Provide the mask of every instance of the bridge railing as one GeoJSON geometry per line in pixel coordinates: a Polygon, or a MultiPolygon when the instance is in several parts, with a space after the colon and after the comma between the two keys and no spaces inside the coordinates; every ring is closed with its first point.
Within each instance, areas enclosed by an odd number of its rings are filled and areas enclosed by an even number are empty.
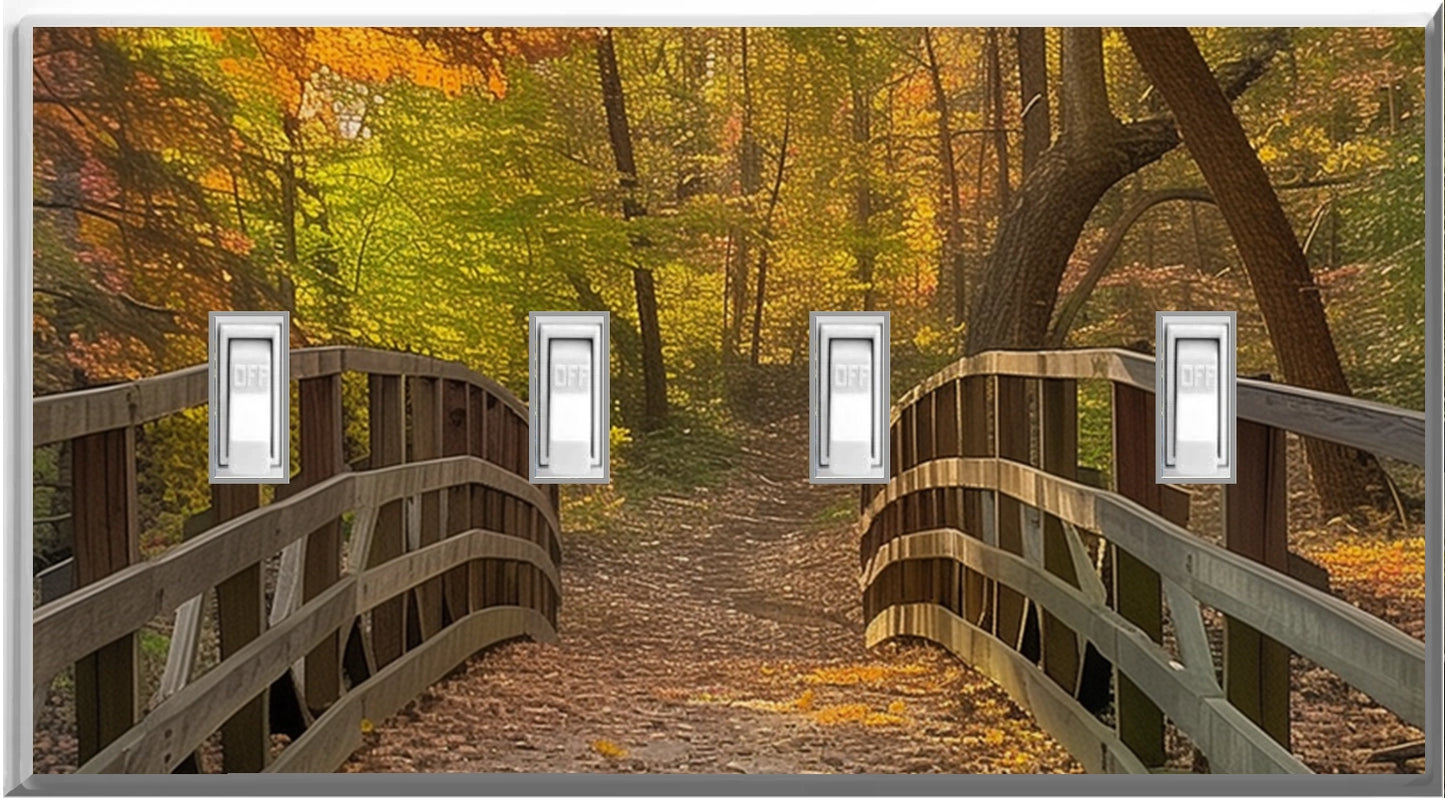
{"type": "Polygon", "coordinates": [[[1295,652],[1330,670],[1406,721],[1424,727],[1424,643],[1323,590],[1328,574],[1287,550],[1285,432],[1326,440],[1423,466],[1426,434],[1422,413],[1255,380],[1238,381],[1237,484],[1224,487],[1224,543],[1222,547],[1188,531],[1189,493],[1154,481],[1154,360],[1122,350],[990,352],[956,362],[915,387],[895,405],[892,417],[892,480],[862,489],[860,556],[868,644],[909,636],[934,640],[997,681],[1091,772],[1140,772],[1166,764],[1165,716],[1200,750],[1216,772],[1309,772],[1289,751],[1290,655],[1295,652]],[[1112,385],[1112,490],[1086,484],[1078,464],[1078,384],[1082,380],[1104,380],[1112,385]],[[1217,657],[1204,621],[1205,607],[1224,615],[1222,656],[1217,657]]]}
{"type": "Polygon", "coordinates": [[[480,649],[513,637],[553,640],[560,593],[557,492],[527,483],[527,408],[498,383],[456,364],[398,352],[332,347],[292,351],[291,370],[299,399],[299,473],[264,506],[256,485],[212,485],[212,507],[203,518],[205,528],[150,561],[138,558],[136,428],[207,402],[207,369],[200,366],[120,385],[37,398],[34,402],[35,446],[66,442],[71,460],[74,590],[36,608],[33,635],[37,709],[56,675],[73,665],[80,772],[172,772],[198,769],[197,751],[218,731],[225,772],[334,770],[362,741],[362,719],[379,722],[480,649]],[[366,374],[369,452],[363,470],[343,463],[342,372],[366,374]],[[148,712],[141,712],[136,633],[154,619],[175,616],[166,665],[148,712]],[[196,674],[208,595],[215,595],[219,663],[196,674]],[[273,733],[291,738],[274,757],[273,733]]]}

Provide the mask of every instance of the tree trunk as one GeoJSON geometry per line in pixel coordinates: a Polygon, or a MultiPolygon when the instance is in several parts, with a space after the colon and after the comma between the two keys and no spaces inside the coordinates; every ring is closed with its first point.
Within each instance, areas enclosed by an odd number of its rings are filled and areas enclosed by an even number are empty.
{"type": "Polygon", "coordinates": [[[767,270],[772,247],[773,235],[773,221],[778,202],[787,159],[791,127],[791,99],[786,117],[768,208],[763,227],[763,239],[757,269],[757,289],[752,324],[752,333],[750,355],[750,365],[755,366],[759,364],[760,356],[762,319],[766,293],[767,270]]]}
{"type": "MultiPolygon", "coordinates": [[[[1026,178],[1009,213],[1001,221],[992,251],[986,259],[982,284],[973,303],[965,350],[968,355],[991,349],[1036,349],[1044,343],[1064,270],[1090,212],[1105,192],[1121,179],[1155,161],[1179,144],[1178,132],[1172,118],[1162,115],[1122,124],[1110,114],[1103,78],[1102,43],[1098,30],[1070,28],[1063,31],[1064,68],[1062,88],[1063,130],[1026,178]]],[[[1246,57],[1220,67],[1216,76],[1227,97],[1235,98],[1262,74],[1283,43],[1279,35],[1270,35],[1246,57]]]]}
{"type": "Polygon", "coordinates": [[[997,196],[1000,219],[1006,214],[1011,204],[1011,183],[1009,171],[1008,139],[1004,108],[1004,97],[998,28],[989,28],[986,35],[989,92],[992,106],[992,124],[997,165],[997,196]]]}
{"type": "Polygon", "coordinates": [[[1048,94],[1048,79],[1044,28],[1022,27],[1016,29],[1018,66],[1022,125],[1022,173],[1025,180],[1033,172],[1041,155],[1049,146],[1051,138],[1050,104],[1048,94]]]}
{"type": "MultiPolygon", "coordinates": [[[[943,235],[938,268],[935,306],[940,315],[949,320],[958,304],[956,294],[961,289],[961,264],[962,234],[960,189],[952,140],[953,136],[950,111],[929,27],[924,27],[923,37],[937,120],[942,187],[945,200],[940,227],[943,235]]],[[[952,318],[955,324],[960,319],[952,318]]]]}
{"type": "MultiPolygon", "coordinates": [[[[1246,269],[1286,380],[1292,384],[1343,395],[1351,393],[1334,345],[1319,292],[1292,227],[1241,124],[1213,79],[1190,33],[1184,28],[1128,28],[1127,39],[1141,65],[1172,110],[1189,150],[1214,195],[1246,269]]],[[[1305,438],[1313,483],[1319,498],[1330,513],[1348,512],[1372,501],[1367,485],[1383,485],[1383,475],[1372,456],[1331,443],[1305,438]]]]}
{"type": "MultiPolygon", "coordinates": [[[[617,64],[611,29],[604,29],[598,40],[599,76],[608,125],[609,136],[620,186],[623,190],[622,208],[624,219],[629,221],[646,214],[646,209],[637,197],[638,180],[623,92],[617,64]]],[[[658,429],[665,424],[668,411],[665,365],[663,355],[653,274],[649,268],[634,266],[632,270],[642,348],[642,367],[644,386],[644,411],[642,426],[644,430],[658,429]]],[[[634,249],[645,248],[649,244],[643,237],[633,236],[632,241],[634,249]]]]}
{"type": "MultiPolygon", "coordinates": [[[[724,360],[735,360],[739,354],[747,294],[752,232],[748,223],[733,227],[734,252],[729,265],[727,310],[728,317],[723,348],[724,360]]],[[[749,41],[748,28],[740,28],[741,64],[741,76],[743,91],[742,130],[738,146],[739,184],[745,207],[750,214],[752,199],[761,187],[761,152],[757,141],[753,124],[753,108],[749,62],[749,41]]]]}
{"type": "Polygon", "coordinates": [[[870,113],[871,91],[864,88],[860,77],[856,42],[850,38],[848,44],[851,56],[848,78],[851,100],[852,177],[853,189],[856,279],[864,288],[863,310],[875,310],[875,292],[873,281],[876,262],[875,247],[869,230],[871,221],[873,196],[869,174],[871,166],[871,122],[870,113]]]}

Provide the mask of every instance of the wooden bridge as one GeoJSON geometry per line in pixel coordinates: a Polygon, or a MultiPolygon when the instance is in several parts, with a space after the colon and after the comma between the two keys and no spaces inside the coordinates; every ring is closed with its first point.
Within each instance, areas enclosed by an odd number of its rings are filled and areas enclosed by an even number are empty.
{"type": "MultiPolygon", "coordinates": [[[[34,444],[69,443],[74,536],[74,560],[43,578],[33,627],[37,708],[55,676],[73,665],[81,772],[192,772],[217,729],[226,772],[335,770],[363,740],[363,726],[390,716],[476,652],[508,638],[555,639],[560,592],[557,492],[527,483],[526,407],[498,384],[463,367],[418,356],[353,348],[322,348],[291,353],[299,413],[298,475],[270,497],[256,486],[220,485],[184,542],[142,563],[138,543],[135,437],[138,427],[206,404],[205,366],[119,385],[35,399],[34,444]],[[144,713],[135,638],[158,618],[175,619],[165,672],[144,713]],[[366,374],[368,457],[343,461],[342,373],[366,374]],[[209,595],[215,596],[219,638],[210,652],[201,632],[209,595]]],[[[1109,350],[986,354],[959,362],[912,389],[894,409],[892,483],[863,490],[860,556],[868,644],[903,635],[933,639],[997,681],[1091,771],[1143,771],[1163,765],[1165,715],[1223,772],[1297,772],[1305,769],[1288,751],[1289,650],[1329,668],[1411,724],[1424,724],[1424,645],[1318,588],[1320,574],[1288,551],[1284,521],[1284,432],[1319,437],[1418,465],[1424,460],[1424,419],[1419,413],[1254,381],[1239,381],[1238,485],[1227,488],[1225,548],[1188,532],[1188,494],[1153,483],[1153,360],[1109,350]],[[1113,388],[1113,490],[1090,484],[1078,465],[1077,385],[1106,380],[1113,388]],[[1227,615],[1223,658],[1217,662],[1200,606],[1227,615]]]]}
{"type": "Polygon", "coordinates": [[[1422,467],[1425,455],[1425,422],[1421,413],[1249,379],[1238,381],[1237,484],[1224,488],[1224,548],[1189,532],[1189,493],[1155,482],[1154,360],[1118,349],[1053,352],[991,352],[957,362],[915,387],[893,408],[891,483],[863,488],[860,549],[868,644],[896,637],[922,637],[939,643],[998,682],[1091,772],[1142,772],[1165,765],[1165,717],[1205,755],[1214,773],[1309,773],[1289,751],[1290,651],[1327,668],[1416,728],[1426,723],[1424,643],[1321,589],[1325,574],[1287,548],[1285,432],[1324,439],[1422,467]],[[1108,381],[1112,391],[1113,487],[1086,484],[1078,464],[1078,388],[1087,380],[1108,381]],[[1201,607],[1224,614],[1223,646],[1212,646],[1201,607]]]}
{"type": "Polygon", "coordinates": [[[362,720],[385,719],[482,648],[514,637],[553,640],[560,593],[557,493],[527,483],[526,407],[500,384],[460,366],[413,355],[353,348],[293,350],[290,365],[299,400],[299,473],[263,507],[258,485],[213,486],[208,528],[156,558],[139,563],[135,443],[136,427],[207,403],[207,367],[203,365],[130,383],[35,399],[34,444],[68,442],[73,464],[74,590],[37,608],[34,624],[34,671],[38,708],[54,676],[73,663],[81,772],[166,772],[197,769],[196,750],[219,728],[225,771],[333,771],[362,741],[362,720]],[[136,632],[158,616],[174,613],[175,623],[166,670],[148,714],[139,713],[136,632]],[[367,374],[369,458],[354,468],[343,462],[342,372],[367,374]],[[214,589],[218,607],[220,663],[192,681],[205,599],[214,589]],[[279,756],[271,757],[273,731],[292,738],[279,756]]]}

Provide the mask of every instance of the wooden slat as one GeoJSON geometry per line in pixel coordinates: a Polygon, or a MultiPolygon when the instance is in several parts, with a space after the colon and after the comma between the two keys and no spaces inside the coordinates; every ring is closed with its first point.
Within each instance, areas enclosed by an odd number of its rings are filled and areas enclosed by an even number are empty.
{"type": "MultiPolygon", "coordinates": [[[[1155,512],[1160,508],[1159,486],[1155,481],[1155,403],[1152,393],[1124,384],[1115,384],[1113,396],[1113,469],[1118,493],[1155,512]]],[[[1137,626],[1156,642],[1162,641],[1163,620],[1160,575],[1128,550],[1115,546],[1113,569],[1115,607],[1122,616],[1137,626]]],[[[1116,686],[1116,725],[1122,738],[1148,767],[1161,767],[1165,761],[1163,714],[1157,706],[1124,673],[1119,673],[1116,686]]]]}
{"type": "Polygon", "coordinates": [[[228,718],[232,716],[288,669],[290,663],[324,640],[335,636],[338,628],[354,619],[356,603],[356,577],[349,577],[333,585],[280,624],[266,631],[172,697],[80,769],[80,773],[166,773],[188,752],[196,748],[228,718]]]}
{"type": "Polygon", "coordinates": [[[917,636],[935,641],[974,666],[1005,689],[1014,702],[1028,709],[1041,726],[1048,730],[1091,773],[1144,773],[1148,770],[1119,740],[1112,730],[1088,713],[1032,663],[996,638],[978,629],[944,608],[930,603],[890,607],[874,617],[867,627],[866,636],[868,646],[902,635],[917,636]]]}
{"type": "MultiPolygon", "coordinates": [[[[1291,559],[1288,547],[1286,439],[1283,431],[1240,419],[1236,429],[1237,484],[1224,485],[1225,544],[1228,549],[1287,575],[1291,559]]],[[[1224,681],[1228,700],[1285,746],[1289,747],[1291,651],[1242,621],[1226,616],[1224,681]]]]}
{"type": "MultiPolygon", "coordinates": [[[[994,433],[998,457],[1024,463],[1029,463],[1031,423],[1028,398],[1029,384],[1024,378],[1002,377],[996,378],[994,396],[994,433]]],[[[1011,647],[1018,649],[1023,641],[1027,602],[1026,597],[1009,587],[995,584],[995,633],[1011,647]]],[[[1022,507],[1018,501],[1006,495],[997,496],[997,545],[1013,554],[1023,554],[1022,507]]]]}
{"type": "MultiPolygon", "coordinates": [[[[1166,708],[1175,724],[1225,773],[1307,773],[1309,769],[1224,700],[1221,689],[1210,674],[1176,667],[1160,647],[1114,610],[1087,600],[1078,590],[1021,557],[981,543],[955,530],[929,530],[897,540],[884,556],[898,562],[944,555],[956,558],[1029,595],[1091,641],[1153,701],[1166,708]]],[[[952,626],[945,609],[931,605],[903,605],[890,608],[870,622],[866,643],[871,646],[887,638],[873,625],[893,613],[895,620],[887,629],[888,636],[917,635],[949,645],[937,635],[940,625],[952,626]]],[[[880,562],[874,567],[887,571],[887,564],[880,562]]],[[[965,660],[977,665],[967,654],[965,660]]]]}
{"type": "Polygon", "coordinates": [[[443,573],[458,562],[487,560],[510,561],[530,564],[555,589],[560,589],[560,575],[544,549],[533,543],[489,530],[467,530],[420,550],[409,553],[360,575],[358,593],[359,611],[365,611],[422,582],[443,573]]]}
{"type": "MultiPolygon", "coordinates": [[[[1424,465],[1426,427],[1424,413],[1358,399],[1274,383],[1243,379],[1237,381],[1238,418],[1349,446],[1419,466],[1424,465]]],[[[895,415],[946,381],[977,375],[989,375],[1065,379],[1104,379],[1151,393],[1155,386],[1153,358],[1117,348],[1051,351],[1000,351],[983,353],[953,363],[918,384],[896,402],[892,411],[895,415]]]]}
{"type": "MultiPolygon", "coordinates": [[[[1070,380],[1039,380],[1039,391],[1041,459],[1043,470],[1069,480],[1076,478],[1078,439],[1077,400],[1077,382],[1070,380]]],[[[1074,692],[1079,682],[1083,656],[1081,642],[1071,630],[1045,610],[1040,615],[1044,670],[1064,689],[1074,692]]],[[[1043,565],[1046,570],[1077,588],[1081,583],[1068,536],[1072,534],[1057,517],[1045,514],[1043,520],[1043,565]]]]}
{"type": "MultiPolygon", "coordinates": [[[[138,559],[138,540],[134,429],[129,427],[89,435],[71,442],[74,552],[77,583],[82,589],[124,570],[138,559]]],[[[83,652],[95,651],[75,661],[75,692],[79,762],[83,764],[132,726],[137,716],[137,651],[133,632],[140,624],[113,633],[91,634],[83,652]]],[[[36,684],[48,683],[53,671],[37,673],[36,684]]],[[[47,606],[60,606],[66,598],[47,606]]]]}
{"type": "Polygon", "coordinates": [[[1424,695],[1425,653],[1424,644],[1365,611],[1204,540],[1131,501],[1099,489],[1067,481],[1022,464],[988,458],[953,458],[934,461],[901,475],[877,495],[861,520],[864,526],[891,503],[910,493],[949,485],[1000,490],[1080,528],[1096,531],[1196,597],[1202,603],[1241,619],[1335,673],[1413,725],[1424,725],[1426,714],[1424,695]]]}
{"type": "Polygon", "coordinates": [[[536,611],[518,607],[495,607],[478,611],[441,631],[438,635],[391,664],[332,706],[306,735],[286,748],[272,765],[271,771],[308,773],[333,771],[362,743],[361,720],[388,717],[477,651],[510,639],[526,637],[543,642],[555,642],[555,635],[544,617],[536,611]]]}
{"type": "MultiPolygon", "coordinates": [[[[266,623],[265,587],[260,562],[243,569],[217,586],[220,654],[223,662],[264,632],[266,623]]],[[[227,772],[258,772],[264,769],[269,759],[270,740],[269,735],[268,698],[264,689],[222,726],[223,769],[227,772]]],[[[212,506],[216,509],[218,522],[239,517],[259,507],[259,491],[256,485],[212,485],[212,506]]]]}
{"type": "MultiPolygon", "coordinates": [[[[369,419],[370,465],[375,468],[397,465],[403,462],[405,455],[405,403],[403,379],[399,376],[373,374],[368,377],[369,396],[368,405],[369,419]]],[[[372,608],[371,641],[372,651],[378,665],[383,667],[401,655],[404,649],[405,597],[398,597],[372,608]]],[[[405,536],[402,501],[391,501],[378,508],[369,549],[365,559],[365,567],[373,568],[403,554],[405,550],[405,536]]]]}
{"type": "Polygon", "coordinates": [[[523,479],[492,464],[469,457],[458,457],[339,475],[202,534],[146,562],[82,588],[37,610],[34,624],[35,680],[44,684],[69,663],[95,650],[97,640],[113,639],[136,630],[157,614],[173,612],[179,605],[250,564],[271,556],[326,520],[352,508],[374,507],[406,496],[470,481],[519,497],[541,510],[555,542],[559,523],[545,493],[523,479]]]}
{"type": "MultiPolygon", "coordinates": [[[[204,405],[207,401],[208,366],[201,364],[123,384],[37,397],[33,401],[33,446],[39,446],[156,420],[185,409],[204,405]]],[[[419,376],[457,380],[486,389],[514,416],[525,421],[528,412],[524,403],[494,380],[458,364],[413,354],[351,347],[322,347],[290,350],[290,375],[295,380],[334,375],[346,371],[375,374],[419,376]]]]}
{"type": "MultiPolygon", "coordinates": [[[[414,377],[409,380],[412,415],[412,436],[411,459],[417,461],[439,458],[441,454],[442,419],[440,386],[437,379],[428,377],[414,377]]],[[[415,597],[418,609],[419,638],[424,641],[437,633],[443,623],[443,585],[440,578],[418,586],[415,597]]],[[[416,498],[419,508],[417,535],[417,545],[423,548],[441,539],[441,494],[437,491],[427,491],[416,498]]]]}
{"type": "MultiPolygon", "coordinates": [[[[441,452],[443,456],[467,455],[470,450],[470,404],[468,398],[468,384],[448,379],[442,385],[441,452]]],[[[470,485],[456,485],[445,490],[446,507],[444,535],[457,534],[472,527],[470,485]]],[[[444,601],[447,617],[457,619],[469,613],[468,566],[464,563],[449,571],[443,578],[444,601]]]]}
{"type": "MultiPolygon", "coordinates": [[[[292,481],[303,487],[320,483],[341,471],[343,460],[341,387],[339,374],[299,380],[301,473],[292,481]]],[[[339,514],[326,520],[307,537],[302,586],[302,601],[309,601],[331,587],[340,577],[341,526],[339,514]]],[[[313,712],[320,712],[340,695],[341,679],[341,640],[338,632],[322,640],[306,659],[304,692],[307,706],[313,712]]]]}

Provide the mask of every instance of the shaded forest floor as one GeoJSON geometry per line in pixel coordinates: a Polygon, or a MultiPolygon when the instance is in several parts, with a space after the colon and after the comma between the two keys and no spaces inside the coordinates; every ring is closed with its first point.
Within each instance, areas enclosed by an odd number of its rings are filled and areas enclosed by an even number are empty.
{"type": "Polygon", "coordinates": [[[763,773],[953,772],[1078,772],[1078,764],[987,678],[932,645],[888,645],[865,651],[857,582],[856,489],[808,485],[806,415],[748,432],[724,483],[627,504],[608,532],[564,532],[564,599],[560,619],[560,645],[511,643],[480,657],[368,734],[368,744],[342,769],[350,771],[740,772],[763,773]]]}

